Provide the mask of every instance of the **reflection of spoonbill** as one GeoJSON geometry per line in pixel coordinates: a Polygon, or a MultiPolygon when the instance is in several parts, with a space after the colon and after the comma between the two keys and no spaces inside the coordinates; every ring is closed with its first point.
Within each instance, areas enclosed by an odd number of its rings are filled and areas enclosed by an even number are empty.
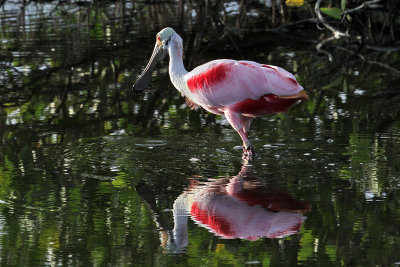
{"type": "Polygon", "coordinates": [[[281,238],[298,232],[306,218],[303,213],[310,211],[311,207],[309,203],[298,201],[285,192],[279,191],[267,186],[258,180],[253,174],[250,167],[243,166],[242,171],[236,176],[219,179],[215,179],[205,183],[198,184],[197,180],[192,180],[192,185],[175,200],[173,209],[174,217],[174,241],[176,246],[182,248],[186,247],[188,243],[187,220],[189,216],[199,225],[206,228],[211,232],[220,237],[226,239],[237,238],[251,240],[256,240],[263,237],[272,238],[281,238]]]}
{"type": "Polygon", "coordinates": [[[254,154],[254,148],[248,138],[248,134],[251,122],[254,117],[272,113],[287,111],[287,108],[299,100],[307,100],[308,96],[292,74],[277,66],[265,65],[250,61],[237,61],[225,59],[211,61],[188,72],[184,67],[182,57],[183,49],[181,37],[171,28],[165,28],[157,34],[155,46],[150,60],[145,69],[132,88],[136,90],[143,90],[149,85],[154,67],[168,52],[170,57],[169,70],[170,78],[174,86],[184,95],[189,106],[193,108],[199,106],[215,114],[223,114],[231,125],[239,134],[243,142],[245,156],[252,158],[254,154]]]}

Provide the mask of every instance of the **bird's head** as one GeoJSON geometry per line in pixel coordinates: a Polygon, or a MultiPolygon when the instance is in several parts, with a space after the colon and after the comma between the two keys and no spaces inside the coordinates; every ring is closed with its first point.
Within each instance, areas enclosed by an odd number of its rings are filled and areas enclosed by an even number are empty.
{"type": "Polygon", "coordinates": [[[163,59],[167,53],[170,43],[172,36],[176,35],[175,31],[172,28],[168,27],[161,30],[156,36],[156,41],[154,49],[150,59],[147,65],[142,73],[139,77],[135,84],[133,85],[132,89],[137,91],[141,91],[147,88],[151,81],[152,73],[157,63],[163,59]]]}

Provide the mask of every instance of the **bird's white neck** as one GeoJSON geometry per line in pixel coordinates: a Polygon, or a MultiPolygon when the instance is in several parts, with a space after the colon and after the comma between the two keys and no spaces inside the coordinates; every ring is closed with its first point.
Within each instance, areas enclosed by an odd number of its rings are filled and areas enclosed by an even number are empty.
{"type": "Polygon", "coordinates": [[[169,73],[171,81],[176,88],[182,93],[184,94],[185,88],[186,88],[186,84],[184,80],[184,76],[189,72],[184,68],[182,56],[183,51],[182,40],[177,34],[172,36],[168,50],[170,59],[169,64],[169,73]]]}

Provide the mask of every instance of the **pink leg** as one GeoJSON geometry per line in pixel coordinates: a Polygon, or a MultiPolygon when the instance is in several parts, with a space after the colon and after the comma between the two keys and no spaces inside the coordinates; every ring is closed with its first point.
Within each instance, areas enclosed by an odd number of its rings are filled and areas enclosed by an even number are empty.
{"type": "Polygon", "coordinates": [[[250,129],[250,127],[251,123],[253,119],[254,118],[242,116],[240,117],[241,119],[241,123],[243,127],[244,133],[245,131],[245,133],[247,137],[250,129]]]}
{"type": "Polygon", "coordinates": [[[252,118],[250,118],[242,116],[238,113],[229,110],[225,110],[224,114],[227,120],[233,128],[237,131],[241,138],[243,142],[243,152],[244,150],[243,158],[250,159],[254,158],[254,147],[248,138],[248,130],[249,130],[252,118]]]}
{"type": "MultiPolygon", "coordinates": [[[[244,133],[248,139],[248,136],[252,120],[253,120],[253,118],[244,116],[241,116],[241,121],[243,128],[244,133]]],[[[255,155],[254,146],[249,142],[250,144],[245,146],[244,149],[244,154],[245,154],[247,154],[247,158],[245,155],[243,157],[243,159],[253,159],[253,158],[255,155]]]]}

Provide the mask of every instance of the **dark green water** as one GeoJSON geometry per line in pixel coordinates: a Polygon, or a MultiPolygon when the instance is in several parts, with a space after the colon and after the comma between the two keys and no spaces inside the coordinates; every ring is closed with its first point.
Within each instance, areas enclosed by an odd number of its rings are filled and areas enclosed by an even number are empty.
{"type": "MultiPolygon", "coordinates": [[[[188,17],[176,19],[180,12],[171,5],[154,5],[146,8],[136,4],[117,2],[103,6],[36,4],[23,5],[5,4],[1,10],[0,92],[0,261],[2,266],[167,266],[171,265],[194,266],[256,265],[269,266],[394,266],[400,264],[400,110],[399,77],[391,69],[376,63],[379,59],[394,68],[400,67],[398,52],[376,54],[375,62],[366,62],[335,49],[333,61],[315,51],[315,44],[259,30],[260,20],[250,20],[236,44],[227,37],[211,48],[206,47],[215,32],[211,26],[201,39],[197,39],[198,25],[188,17]],[[131,87],[145,65],[153,47],[154,34],[164,26],[173,26],[182,36],[186,45],[185,61],[189,68],[215,58],[247,59],[280,66],[294,73],[309,94],[310,100],[292,107],[289,113],[255,119],[250,136],[256,148],[257,157],[243,176],[239,135],[223,119],[201,110],[190,110],[169,81],[166,59],[156,70],[151,88],[141,94],[132,94],[131,87]],[[240,177],[276,197],[277,204],[284,206],[282,198],[309,205],[300,228],[278,237],[224,238],[194,215],[187,222],[187,243],[180,246],[174,228],[174,201],[185,195],[196,197],[196,189],[219,198],[227,186],[216,187],[208,180],[232,181],[240,177]],[[169,11],[163,16],[157,16],[160,9],[169,11]]],[[[314,29],[295,33],[309,37],[318,36],[319,32],[314,29]]],[[[241,219],[247,212],[230,212],[241,219]]]]}

